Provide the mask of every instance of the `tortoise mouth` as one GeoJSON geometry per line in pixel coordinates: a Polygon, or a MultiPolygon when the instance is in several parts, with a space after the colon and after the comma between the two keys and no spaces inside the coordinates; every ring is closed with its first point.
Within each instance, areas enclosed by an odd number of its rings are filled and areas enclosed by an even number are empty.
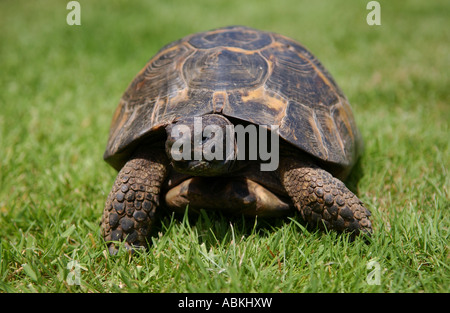
{"type": "Polygon", "coordinates": [[[293,206],[288,197],[277,195],[267,188],[251,179],[243,177],[222,177],[218,178],[210,177],[188,177],[175,186],[172,185],[165,195],[165,202],[167,207],[175,212],[184,213],[187,207],[192,211],[198,213],[201,209],[219,211],[226,214],[242,214],[246,216],[277,217],[288,215],[294,211],[293,206]]]}
{"type": "Polygon", "coordinates": [[[176,161],[172,160],[171,165],[176,171],[184,174],[193,176],[212,177],[220,176],[237,171],[245,166],[245,162],[235,160],[225,161],[191,160],[188,161],[184,160],[180,161],[176,161]]]}

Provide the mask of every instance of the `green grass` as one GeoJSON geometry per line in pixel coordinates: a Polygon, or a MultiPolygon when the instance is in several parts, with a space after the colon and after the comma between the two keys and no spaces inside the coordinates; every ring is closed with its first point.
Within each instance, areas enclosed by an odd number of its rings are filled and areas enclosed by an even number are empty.
{"type": "Polygon", "coordinates": [[[172,292],[450,292],[449,232],[450,50],[449,1],[381,1],[381,26],[367,26],[366,1],[266,1],[197,1],[194,5],[187,1],[103,1],[81,1],[81,26],[67,26],[66,21],[66,1],[0,1],[0,8],[0,248],[0,292],[125,292],[135,291],[172,292]],[[369,245],[360,240],[350,243],[345,236],[307,231],[295,218],[274,221],[230,219],[214,214],[203,214],[194,219],[165,217],[149,251],[130,258],[125,251],[114,257],[108,256],[99,234],[99,222],[105,199],[117,173],[101,160],[113,111],[127,85],[144,64],[163,45],[190,33],[232,24],[241,24],[285,34],[302,42],[324,63],[349,98],[365,141],[365,152],[351,182],[373,213],[374,235],[369,245]],[[367,284],[366,278],[371,271],[367,266],[372,259],[380,265],[380,285],[367,284]],[[81,285],[69,285],[71,274],[69,262],[73,260],[79,263],[81,285]]]}

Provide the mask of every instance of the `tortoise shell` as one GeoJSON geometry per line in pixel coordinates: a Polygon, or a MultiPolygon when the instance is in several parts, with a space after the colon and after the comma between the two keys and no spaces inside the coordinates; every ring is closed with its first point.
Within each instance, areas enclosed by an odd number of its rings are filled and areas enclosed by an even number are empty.
{"type": "Polygon", "coordinates": [[[121,99],[112,121],[109,138],[104,156],[105,160],[118,170],[123,166],[133,149],[140,141],[181,117],[218,113],[225,116],[260,125],[279,125],[279,135],[287,142],[321,160],[345,169],[350,169],[356,161],[361,140],[348,101],[329,73],[307,49],[293,40],[281,35],[240,26],[234,26],[191,35],[165,46],[147,63],[130,84],[121,99]]]}

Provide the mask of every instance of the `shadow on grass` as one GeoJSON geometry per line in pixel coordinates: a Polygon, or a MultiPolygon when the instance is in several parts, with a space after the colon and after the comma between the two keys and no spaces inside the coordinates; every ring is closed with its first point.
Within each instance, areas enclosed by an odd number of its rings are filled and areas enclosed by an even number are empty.
{"type": "MultiPolygon", "coordinates": [[[[297,232],[299,237],[302,237],[309,241],[321,240],[322,237],[329,237],[325,241],[334,240],[339,241],[343,240],[349,243],[353,242],[356,238],[349,233],[339,233],[332,230],[321,229],[316,225],[312,225],[303,220],[299,213],[295,212],[291,215],[283,217],[271,218],[236,216],[229,216],[219,212],[214,212],[203,210],[198,213],[190,214],[187,208],[184,215],[166,212],[162,214],[159,225],[156,228],[155,235],[162,236],[176,236],[173,231],[176,230],[181,232],[188,236],[195,236],[195,240],[200,244],[205,244],[207,249],[220,247],[228,247],[235,243],[253,238],[260,240],[270,240],[285,227],[290,228],[295,228],[294,233],[297,232]]],[[[370,238],[367,238],[366,243],[370,243],[370,238]]]]}
{"type": "Polygon", "coordinates": [[[295,213],[289,216],[273,218],[249,217],[241,215],[228,215],[221,212],[202,210],[198,213],[190,213],[188,207],[184,215],[165,211],[161,215],[160,223],[155,228],[156,232],[163,236],[170,232],[175,225],[182,230],[185,229],[195,229],[198,239],[199,244],[204,243],[209,247],[219,245],[224,246],[232,244],[234,240],[239,240],[243,237],[249,237],[254,236],[260,238],[266,238],[292,220],[295,220],[306,229],[307,225],[302,219],[299,214],[295,213]]]}

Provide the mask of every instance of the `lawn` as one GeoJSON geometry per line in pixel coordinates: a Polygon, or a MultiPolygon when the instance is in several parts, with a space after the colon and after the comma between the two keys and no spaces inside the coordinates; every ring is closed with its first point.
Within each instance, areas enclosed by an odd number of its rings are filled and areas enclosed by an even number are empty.
{"type": "Polygon", "coordinates": [[[381,26],[368,26],[366,1],[308,1],[290,0],[270,1],[242,0],[222,1],[81,1],[81,25],[70,26],[66,23],[67,1],[0,1],[0,292],[210,292],[450,292],[449,220],[450,64],[450,4],[447,0],[425,1],[381,1],[381,26]],[[191,33],[234,24],[238,24],[281,33],[300,41],[322,61],[348,97],[365,142],[365,152],[348,183],[373,213],[374,234],[369,244],[361,240],[349,241],[347,237],[308,229],[294,217],[275,221],[232,219],[216,214],[203,214],[193,218],[165,216],[149,251],[130,256],[124,251],[113,257],[109,256],[99,235],[100,215],[116,174],[102,159],[112,115],[125,88],[152,55],[163,45],[191,33]]]}

